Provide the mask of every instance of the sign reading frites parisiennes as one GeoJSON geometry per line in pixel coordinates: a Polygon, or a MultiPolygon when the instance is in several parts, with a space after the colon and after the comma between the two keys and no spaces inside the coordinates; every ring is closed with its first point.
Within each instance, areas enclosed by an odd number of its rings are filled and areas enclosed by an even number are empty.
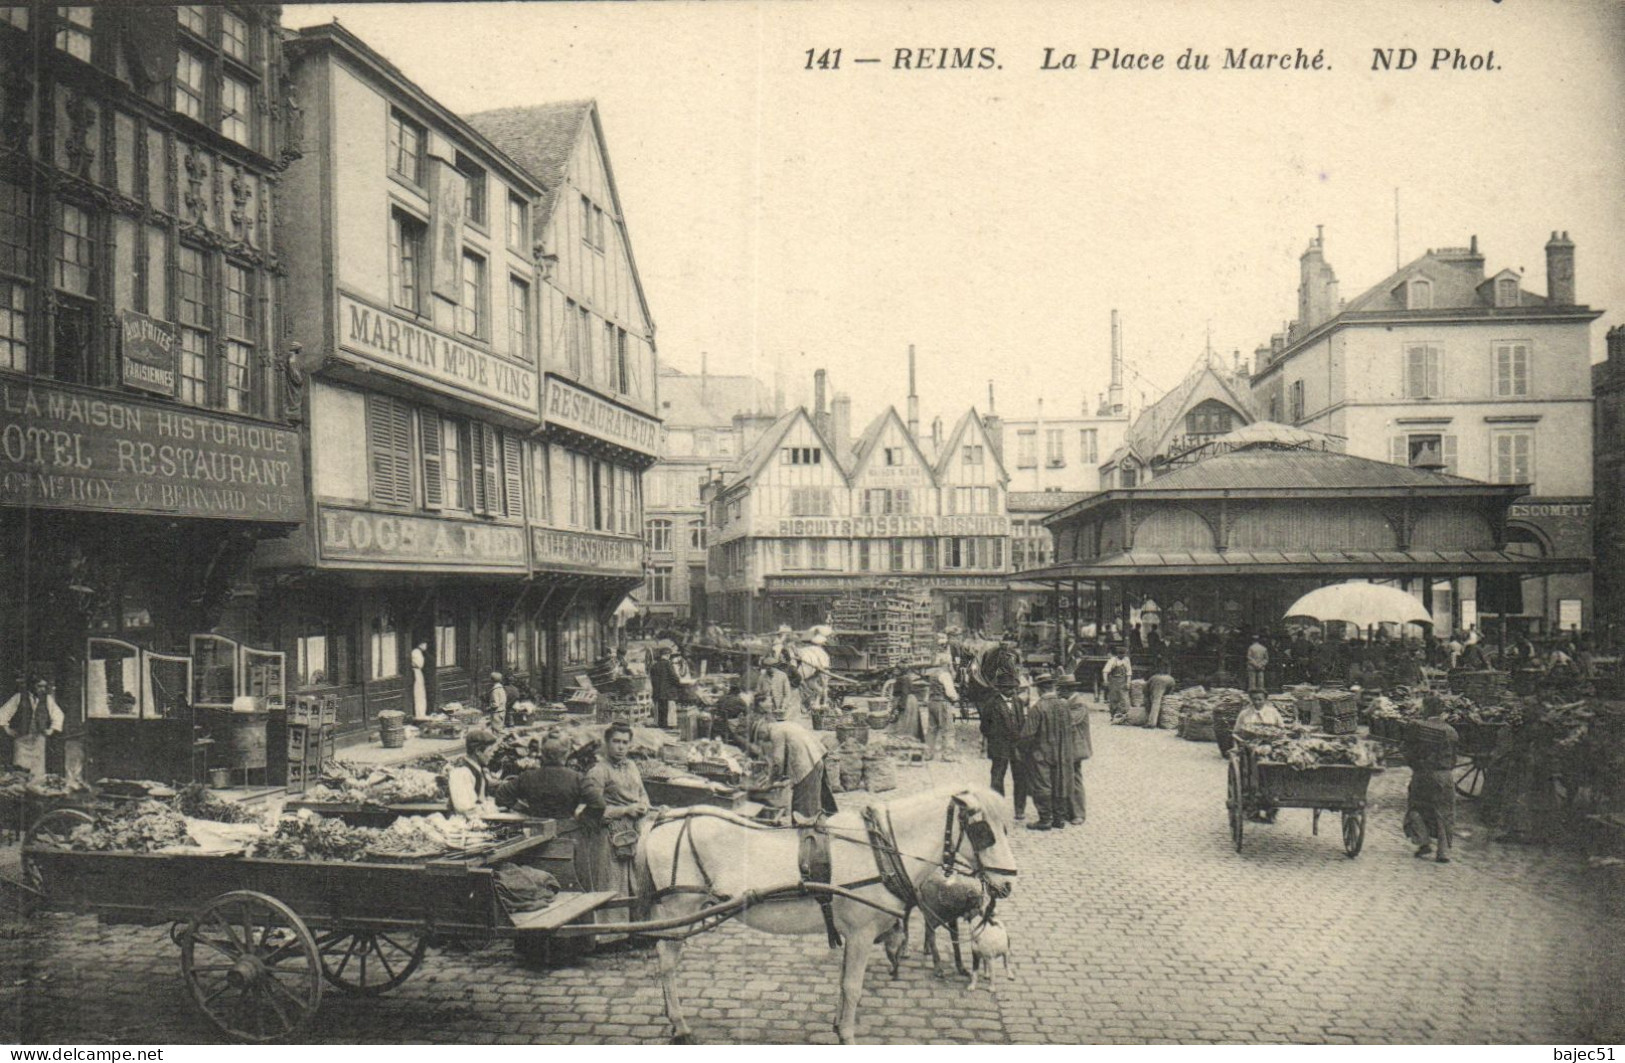
{"type": "Polygon", "coordinates": [[[531,528],[531,541],[534,560],[539,568],[559,567],[612,574],[642,575],[643,543],[641,539],[616,537],[540,528],[531,528]]]}
{"type": "Polygon", "coordinates": [[[176,373],[178,334],[177,327],[131,310],[121,310],[120,314],[122,383],[127,386],[166,397],[174,397],[176,390],[176,373]]]}
{"type": "Polygon", "coordinates": [[[1009,517],[1003,515],[984,514],[980,515],[891,515],[842,518],[781,518],[773,521],[767,534],[783,537],[831,537],[864,538],[981,536],[1004,536],[1010,533],[1009,517]]]}
{"type": "Polygon", "coordinates": [[[306,516],[300,435],[288,429],[105,393],[76,386],[0,375],[0,505],[157,514],[222,519],[299,522],[306,516]]]}
{"type": "Polygon", "coordinates": [[[640,453],[654,455],[658,453],[658,423],[654,418],[625,409],[595,396],[563,380],[548,377],[543,421],[599,437],[640,453]]]}
{"type": "Polygon", "coordinates": [[[525,543],[522,529],[510,526],[375,512],[321,504],[318,508],[318,537],[321,558],[325,561],[358,561],[376,563],[401,563],[444,568],[508,568],[523,571],[526,567],[525,543]]]}
{"type": "Polygon", "coordinates": [[[341,292],[338,296],[338,346],[375,363],[409,376],[412,380],[466,398],[471,397],[534,417],[537,376],[535,370],[514,364],[430,330],[409,319],[367,304],[341,292]]]}

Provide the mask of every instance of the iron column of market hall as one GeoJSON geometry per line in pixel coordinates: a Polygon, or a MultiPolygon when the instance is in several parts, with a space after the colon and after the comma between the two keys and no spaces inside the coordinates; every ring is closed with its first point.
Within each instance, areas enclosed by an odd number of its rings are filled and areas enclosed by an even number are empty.
{"type": "Polygon", "coordinates": [[[285,224],[283,240],[301,264],[291,295],[293,330],[309,374],[312,523],[282,550],[262,552],[262,567],[278,582],[279,628],[295,691],[339,695],[341,731],[366,732],[384,709],[414,714],[414,648],[421,647],[428,710],[484,701],[493,671],[546,700],[605,651],[612,612],[643,574],[639,475],[655,453],[653,332],[633,282],[605,290],[582,259],[629,261],[593,104],[573,104],[552,111],[550,168],[526,165],[468,121],[444,108],[358,38],[335,23],[292,34],[285,47],[304,111],[309,154],[287,175],[288,194],[311,207],[285,224]]]}
{"type": "Polygon", "coordinates": [[[306,518],[305,470],[296,372],[289,372],[283,326],[290,259],[276,243],[280,174],[298,152],[285,81],[276,7],[27,6],[0,7],[0,52],[6,56],[5,120],[0,150],[0,438],[0,696],[7,699],[31,673],[50,684],[66,718],[64,732],[46,740],[46,770],[179,781],[200,778],[209,768],[211,726],[230,722],[232,701],[249,695],[271,708],[282,698],[282,679],[249,561],[257,543],[286,535],[306,518]]]}

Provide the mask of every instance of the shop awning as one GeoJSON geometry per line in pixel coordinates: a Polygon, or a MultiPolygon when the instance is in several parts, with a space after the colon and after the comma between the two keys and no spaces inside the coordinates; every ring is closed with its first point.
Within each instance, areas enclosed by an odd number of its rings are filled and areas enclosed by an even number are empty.
{"type": "Polygon", "coordinates": [[[1302,576],[1327,578],[1398,577],[1421,575],[1456,576],[1499,574],[1532,576],[1565,573],[1583,573],[1591,570],[1590,558],[1540,558],[1499,550],[1439,551],[1422,549],[1401,551],[1287,552],[1283,551],[1233,550],[1223,552],[1133,551],[1021,571],[1012,578],[1024,581],[1056,581],[1161,577],[1234,576],[1302,576]]]}

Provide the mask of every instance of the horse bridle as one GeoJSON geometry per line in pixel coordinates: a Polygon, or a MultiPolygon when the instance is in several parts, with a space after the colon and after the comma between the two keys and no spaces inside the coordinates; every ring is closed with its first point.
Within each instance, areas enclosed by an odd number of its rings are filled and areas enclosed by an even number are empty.
{"type": "Polygon", "coordinates": [[[997,840],[984,810],[972,807],[960,794],[951,797],[945,818],[943,855],[941,869],[946,876],[961,871],[969,872],[992,891],[986,876],[991,873],[1015,877],[1018,873],[1017,869],[988,864],[981,854],[997,845],[997,840]],[[966,861],[958,854],[962,843],[967,841],[971,846],[973,864],[966,861]]]}

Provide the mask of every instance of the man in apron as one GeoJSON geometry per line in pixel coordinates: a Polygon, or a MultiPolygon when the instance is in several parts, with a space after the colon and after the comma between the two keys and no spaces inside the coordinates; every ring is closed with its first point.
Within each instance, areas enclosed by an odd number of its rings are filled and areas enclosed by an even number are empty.
{"type": "Polygon", "coordinates": [[[21,691],[0,706],[0,727],[14,742],[14,764],[36,776],[46,775],[46,749],[48,736],[61,733],[65,726],[65,715],[50,693],[48,680],[38,677],[32,677],[27,690],[21,691]]]}

